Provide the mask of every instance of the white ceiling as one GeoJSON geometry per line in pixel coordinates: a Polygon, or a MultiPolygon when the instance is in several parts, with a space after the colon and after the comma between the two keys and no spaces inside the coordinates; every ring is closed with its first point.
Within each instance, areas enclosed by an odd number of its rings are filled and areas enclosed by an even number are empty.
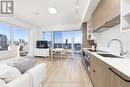
{"type": "Polygon", "coordinates": [[[88,5],[89,0],[78,0],[79,9],[77,10],[78,12],[76,16],[76,12],[77,0],[15,0],[15,14],[17,18],[18,19],[30,24],[31,24],[41,27],[49,27],[65,25],[74,25],[78,24],[77,25],[81,23],[82,22],[82,18],[85,13],[86,8],[85,10],[87,3],[88,5]],[[57,10],[57,14],[54,15],[49,13],[47,9],[51,7],[55,7],[57,10]]]}
{"type": "Polygon", "coordinates": [[[13,24],[20,26],[25,27],[25,26],[30,29],[34,28],[39,29],[43,31],[57,31],[76,30],[80,29],[82,22],[87,22],[91,16],[94,10],[98,4],[100,0],[20,0],[15,0],[15,16],[13,17],[2,17],[1,16],[0,21],[4,21],[8,23],[13,24]],[[50,8],[53,7],[57,9],[57,14],[51,14],[48,12],[48,8],[50,8]],[[78,9],[76,8],[77,6],[77,1],[78,1],[78,9]],[[31,27],[33,28],[30,28],[31,27]]]}
{"type": "Polygon", "coordinates": [[[100,2],[102,0],[91,0],[88,4],[86,8],[86,13],[84,15],[82,21],[83,19],[83,22],[89,21],[94,11],[100,2]]]}

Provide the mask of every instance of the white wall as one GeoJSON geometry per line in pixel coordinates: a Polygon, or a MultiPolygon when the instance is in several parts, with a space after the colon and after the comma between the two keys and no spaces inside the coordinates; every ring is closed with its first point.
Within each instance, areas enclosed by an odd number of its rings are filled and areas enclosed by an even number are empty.
{"type": "Polygon", "coordinates": [[[43,40],[43,31],[37,28],[33,29],[29,32],[29,52],[28,56],[34,56],[34,50],[36,47],[36,41],[39,40],[43,40]]]}
{"type": "MultiPolygon", "coordinates": [[[[127,53],[126,57],[130,57],[130,31],[124,32],[120,32],[120,25],[118,25],[114,27],[104,31],[100,33],[97,33],[97,36],[99,37],[96,38],[98,46],[98,48],[102,49],[107,48],[107,46],[108,42],[112,39],[120,39],[123,43],[124,51],[128,51],[128,55],[127,53]]],[[[111,48],[111,52],[116,53],[114,54],[119,54],[120,52],[120,46],[119,42],[115,41],[113,43],[112,41],[110,48],[111,48]]]]}

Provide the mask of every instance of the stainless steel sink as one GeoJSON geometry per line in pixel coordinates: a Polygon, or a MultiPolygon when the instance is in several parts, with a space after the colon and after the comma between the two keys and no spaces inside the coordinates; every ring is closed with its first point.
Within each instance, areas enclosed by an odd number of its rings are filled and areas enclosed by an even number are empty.
{"type": "Polygon", "coordinates": [[[122,58],[124,57],[114,55],[112,54],[102,54],[98,53],[98,55],[105,57],[114,58],[122,58]]]}
{"type": "Polygon", "coordinates": [[[111,54],[111,53],[104,51],[100,50],[92,51],[92,49],[86,49],[92,52],[95,52],[99,55],[103,57],[110,58],[123,58],[123,57],[111,54]]]}
{"type": "Polygon", "coordinates": [[[100,50],[96,50],[94,51],[91,49],[86,49],[92,52],[103,52],[108,53],[108,52],[100,50]]]}

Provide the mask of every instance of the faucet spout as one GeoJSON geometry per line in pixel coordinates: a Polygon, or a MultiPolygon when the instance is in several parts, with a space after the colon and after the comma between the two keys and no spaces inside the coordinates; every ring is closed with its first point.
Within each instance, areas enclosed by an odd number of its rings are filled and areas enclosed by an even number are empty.
{"type": "Polygon", "coordinates": [[[124,52],[123,48],[123,44],[121,40],[117,39],[112,39],[108,44],[107,46],[110,47],[111,43],[114,41],[118,41],[120,44],[120,55],[123,56],[126,54],[127,54],[128,50],[127,52],[124,52]]]}

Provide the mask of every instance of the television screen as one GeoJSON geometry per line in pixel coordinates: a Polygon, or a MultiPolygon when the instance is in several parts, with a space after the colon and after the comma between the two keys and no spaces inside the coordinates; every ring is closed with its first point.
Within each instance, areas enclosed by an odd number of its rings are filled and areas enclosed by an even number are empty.
{"type": "Polygon", "coordinates": [[[47,41],[37,41],[36,43],[36,47],[39,48],[48,48],[48,44],[47,41]]]}

